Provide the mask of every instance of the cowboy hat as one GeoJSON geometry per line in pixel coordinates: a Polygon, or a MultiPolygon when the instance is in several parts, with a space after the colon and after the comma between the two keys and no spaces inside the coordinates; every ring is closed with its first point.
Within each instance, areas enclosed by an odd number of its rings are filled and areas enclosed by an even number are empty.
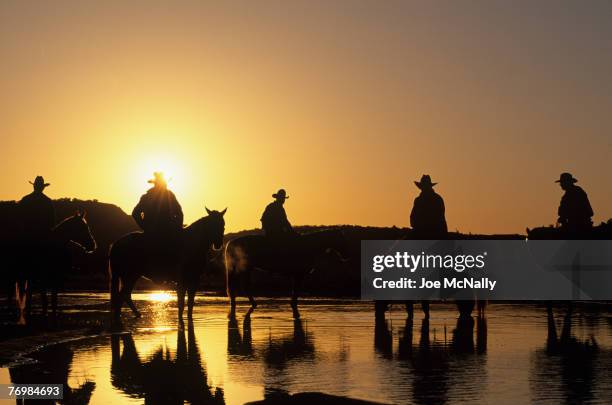
{"type": "Polygon", "coordinates": [[[272,197],[275,198],[280,198],[287,199],[290,197],[286,195],[286,193],[285,189],[279,189],[277,193],[272,194],[272,197]]]}
{"type": "Polygon", "coordinates": [[[29,181],[29,183],[35,187],[40,187],[44,188],[50,185],[50,183],[45,183],[44,180],[43,176],[37,176],[34,181],[35,182],[29,181]]]}
{"type": "Polygon", "coordinates": [[[561,183],[575,183],[579,181],[573,177],[571,173],[565,172],[561,174],[559,179],[554,182],[561,183]]]}
{"type": "Polygon", "coordinates": [[[426,188],[430,188],[436,185],[438,183],[432,183],[430,175],[423,175],[421,178],[420,182],[416,181],[414,182],[416,186],[420,189],[426,188]]]}
{"type": "Polygon", "coordinates": [[[154,172],[154,178],[147,181],[148,183],[155,184],[167,184],[167,180],[164,177],[164,176],[163,172],[154,172]]]}

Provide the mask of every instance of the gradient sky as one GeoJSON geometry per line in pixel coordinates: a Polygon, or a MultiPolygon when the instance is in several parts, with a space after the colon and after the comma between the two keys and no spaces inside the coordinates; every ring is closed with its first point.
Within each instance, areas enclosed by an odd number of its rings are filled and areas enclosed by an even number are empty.
{"type": "Polygon", "coordinates": [[[554,223],[561,191],[554,182],[562,171],[571,171],[589,194],[597,222],[612,216],[612,1],[267,1],[256,2],[150,1],[4,1],[0,3],[0,121],[2,185],[0,199],[18,199],[32,189],[27,182],[40,173],[53,185],[46,190],[53,199],[66,196],[114,203],[129,212],[148,186],[146,181],[156,167],[167,171],[189,222],[204,214],[204,205],[218,210],[228,206],[227,231],[259,226],[260,214],[276,188],[285,187],[291,197],[285,206],[293,224],[328,224],[407,225],[412,202],[418,191],[412,182],[430,173],[446,203],[449,228],[469,232],[523,232],[525,227],[554,223]]]}

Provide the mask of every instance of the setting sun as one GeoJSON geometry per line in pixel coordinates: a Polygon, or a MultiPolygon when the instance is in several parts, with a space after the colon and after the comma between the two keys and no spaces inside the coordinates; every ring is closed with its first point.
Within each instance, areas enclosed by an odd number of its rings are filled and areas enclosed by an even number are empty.
{"type": "Polygon", "coordinates": [[[186,174],[182,163],[175,156],[161,154],[155,155],[151,154],[134,163],[133,172],[133,181],[143,185],[153,178],[153,173],[157,172],[161,172],[166,180],[169,187],[179,192],[183,191],[184,180],[186,174]]]}

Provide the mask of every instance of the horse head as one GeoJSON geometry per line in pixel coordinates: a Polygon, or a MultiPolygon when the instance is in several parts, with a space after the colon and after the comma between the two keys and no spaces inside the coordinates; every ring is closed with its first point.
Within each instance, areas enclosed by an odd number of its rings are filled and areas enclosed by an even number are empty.
{"type": "Polygon", "coordinates": [[[331,230],[321,232],[326,236],[324,243],[325,247],[326,245],[325,253],[329,255],[335,256],[341,263],[345,263],[349,261],[348,254],[349,252],[347,240],[342,229],[333,229],[331,230]]]}
{"type": "Polygon", "coordinates": [[[223,246],[223,239],[225,230],[225,226],[224,215],[228,209],[226,208],[222,211],[211,210],[205,207],[208,215],[208,229],[212,244],[214,250],[221,250],[223,246]]]}
{"type": "Polygon", "coordinates": [[[86,212],[79,210],[74,216],[70,217],[59,224],[56,228],[57,231],[61,232],[66,240],[73,241],[80,245],[89,253],[93,252],[98,247],[86,220],[86,212]]]}

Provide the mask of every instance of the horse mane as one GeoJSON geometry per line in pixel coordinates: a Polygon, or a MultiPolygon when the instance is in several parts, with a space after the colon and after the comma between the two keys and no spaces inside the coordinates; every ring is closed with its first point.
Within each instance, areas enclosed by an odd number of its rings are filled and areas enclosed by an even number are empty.
{"type": "MultiPolygon", "coordinates": [[[[184,228],[185,231],[190,232],[194,231],[199,230],[205,227],[207,223],[211,220],[212,216],[212,215],[209,214],[200,218],[184,228]]],[[[213,213],[220,213],[217,211],[213,211],[213,213]]]]}
{"type": "Polygon", "coordinates": [[[192,230],[199,229],[204,226],[208,221],[210,219],[210,215],[208,215],[198,219],[186,227],[185,230],[192,230]]]}

